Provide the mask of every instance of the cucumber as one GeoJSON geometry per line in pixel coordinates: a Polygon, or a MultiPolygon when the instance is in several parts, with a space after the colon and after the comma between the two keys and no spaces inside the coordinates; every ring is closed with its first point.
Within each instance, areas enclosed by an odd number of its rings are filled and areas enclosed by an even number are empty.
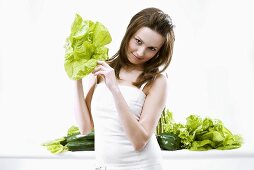
{"type": "Polygon", "coordinates": [[[86,135],[76,134],[69,136],[66,137],[66,139],[67,143],[77,141],[88,141],[86,140],[94,141],[94,131],[90,132],[90,133],[86,135]]]}
{"type": "Polygon", "coordinates": [[[65,146],[67,146],[68,150],[71,151],[94,151],[94,141],[86,140],[88,141],[73,141],[66,144],[65,146]]]}
{"type": "Polygon", "coordinates": [[[67,138],[65,137],[62,138],[65,140],[60,141],[60,144],[64,146],[65,145],[67,144],[67,138]]]}

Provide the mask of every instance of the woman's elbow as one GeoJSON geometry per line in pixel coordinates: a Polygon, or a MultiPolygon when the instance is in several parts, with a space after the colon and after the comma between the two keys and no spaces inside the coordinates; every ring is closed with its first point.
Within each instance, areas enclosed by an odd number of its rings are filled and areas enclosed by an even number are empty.
{"type": "Polygon", "coordinates": [[[147,143],[148,142],[140,142],[134,145],[134,147],[135,151],[140,152],[144,149],[147,143]]]}
{"type": "Polygon", "coordinates": [[[79,131],[81,135],[86,135],[91,132],[94,128],[91,124],[90,126],[84,127],[79,127],[79,131]]]}
{"type": "Polygon", "coordinates": [[[135,151],[138,151],[139,152],[143,150],[149,141],[150,137],[148,134],[144,134],[141,139],[140,137],[139,139],[134,141],[133,144],[135,151]]]}

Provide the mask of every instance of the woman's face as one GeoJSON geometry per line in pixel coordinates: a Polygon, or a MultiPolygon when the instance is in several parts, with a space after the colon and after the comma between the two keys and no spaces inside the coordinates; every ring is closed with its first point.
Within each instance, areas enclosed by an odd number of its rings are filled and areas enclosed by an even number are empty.
{"type": "Polygon", "coordinates": [[[164,42],[164,39],[160,34],[153,30],[147,27],[142,27],[132,36],[129,42],[127,52],[127,57],[129,61],[133,64],[138,65],[136,66],[141,66],[147,61],[154,57],[160,49],[164,42]]]}

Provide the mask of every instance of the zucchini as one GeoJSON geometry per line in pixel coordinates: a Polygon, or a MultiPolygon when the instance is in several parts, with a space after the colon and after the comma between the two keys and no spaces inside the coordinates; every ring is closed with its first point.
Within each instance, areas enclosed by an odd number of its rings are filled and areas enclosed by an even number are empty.
{"type": "Polygon", "coordinates": [[[94,141],[94,131],[92,131],[86,135],[76,134],[68,136],[66,138],[67,143],[77,141],[88,141],[86,140],[94,141]]]}
{"type": "Polygon", "coordinates": [[[65,137],[64,136],[62,141],[60,141],[60,144],[64,146],[65,145],[67,144],[67,138],[65,137]]]}
{"type": "Polygon", "coordinates": [[[94,151],[94,141],[86,140],[88,141],[73,141],[66,144],[65,146],[67,146],[68,150],[71,151],[94,151]]]}

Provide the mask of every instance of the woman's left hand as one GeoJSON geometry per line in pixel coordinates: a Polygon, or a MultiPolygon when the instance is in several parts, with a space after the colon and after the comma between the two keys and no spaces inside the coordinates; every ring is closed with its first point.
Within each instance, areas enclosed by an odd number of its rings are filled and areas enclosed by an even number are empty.
{"type": "Polygon", "coordinates": [[[115,72],[113,68],[108,65],[105,61],[97,61],[98,65],[97,66],[94,70],[93,73],[95,76],[99,75],[103,77],[106,85],[111,91],[117,89],[118,86],[117,85],[116,77],[115,76],[115,72]]]}

